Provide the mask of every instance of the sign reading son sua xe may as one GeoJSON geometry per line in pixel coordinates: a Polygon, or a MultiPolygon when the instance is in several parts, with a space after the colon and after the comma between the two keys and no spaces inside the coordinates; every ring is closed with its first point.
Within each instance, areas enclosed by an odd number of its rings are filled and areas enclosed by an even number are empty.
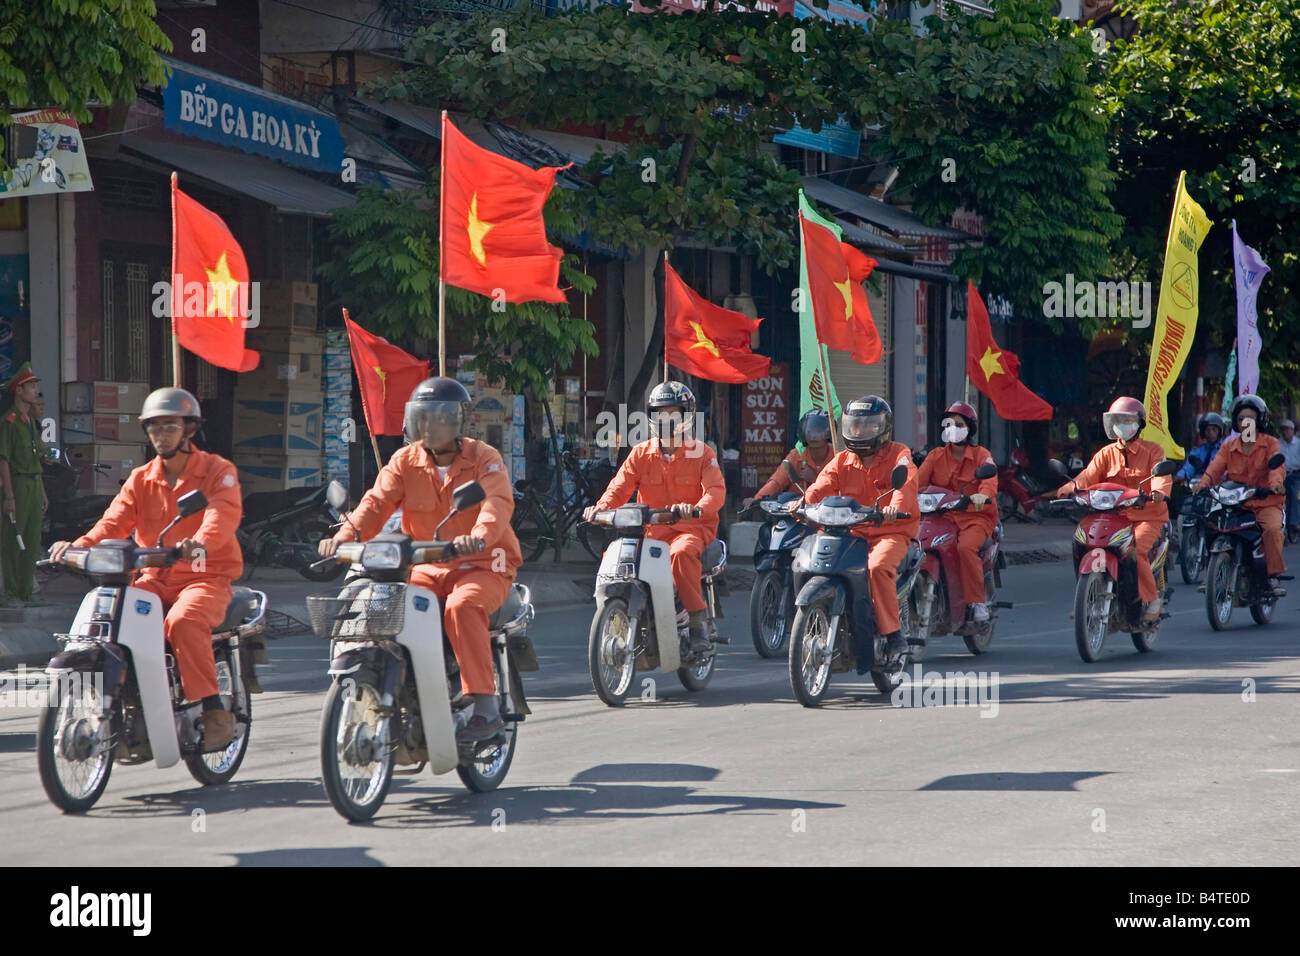
{"type": "Polygon", "coordinates": [[[247,89],[173,67],[171,78],[164,90],[164,126],[185,135],[275,159],[290,165],[326,172],[341,172],[344,150],[342,137],[335,119],[325,113],[247,89]]]}

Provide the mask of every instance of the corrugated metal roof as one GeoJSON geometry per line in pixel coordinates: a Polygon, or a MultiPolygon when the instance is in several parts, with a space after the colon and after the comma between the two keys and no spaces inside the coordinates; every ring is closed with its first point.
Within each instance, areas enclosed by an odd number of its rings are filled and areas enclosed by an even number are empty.
{"type": "Polygon", "coordinates": [[[869,248],[884,249],[896,252],[907,252],[906,246],[872,232],[841,218],[837,217],[833,221],[843,229],[842,240],[851,244],[869,248]]]}
{"type": "Polygon", "coordinates": [[[845,212],[885,229],[894,235],[909,238],[922,238],[933,237],[962,240],[975,238],[964,232],[947,227],[928,225],[911,213],[873,198],[813,176],[805,176],[802,180],[802,186],[809,197],[834,209],[845,212]]]}

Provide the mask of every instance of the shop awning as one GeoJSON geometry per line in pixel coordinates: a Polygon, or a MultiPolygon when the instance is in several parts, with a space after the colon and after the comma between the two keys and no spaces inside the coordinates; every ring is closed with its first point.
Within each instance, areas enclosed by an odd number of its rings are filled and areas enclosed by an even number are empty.
{"type": "Polygon", "coordinates": [[[953,240],[971,240],[976,238],[964,232],[947,227],[928,225],[909,212],[814,176],[805,176],[802,180],[803,189],[810,198],[840,212],[849,214],[880,227],[896,236],[915,239],[942,238],[953,240]]]}
{"type": "Polygon", "coordinates": [[[873,256],[877,262],[876,270],[909,278],[913,278],[936,283],[955,283],[959,281],[957,276],[941,269],[932,267],[913,265],[892,260],[873,256]]]}
{"type": "Polygon", "coordinates": [[[849,222],[842,218],[836,217],[834,222],[842,228],[842,240],[852,245],[873,249],[883,249],[896,252],[907,252],[906,247],[901,244],[849,222]]]}
{"type": "Polygon", "coordinates": [[[323,184],[272,161],[249,155],[216,148],[137,137],[122,139],[122,158],[129,150],[169,170],[174,169],[200,177],[225,188],[269,204],[284,213],[326,217],[335,210],[352,205],[356,200],[350,193],[323,184]]]}
{"type": "Polygon", "coordinates": [[[380,100],[357,96],[354,101],[369,110],[385,115],[408,127],[435,139],[440,138],[441,121],[440,111],[426,107],[421,107],[396,101],[380,100]]]}

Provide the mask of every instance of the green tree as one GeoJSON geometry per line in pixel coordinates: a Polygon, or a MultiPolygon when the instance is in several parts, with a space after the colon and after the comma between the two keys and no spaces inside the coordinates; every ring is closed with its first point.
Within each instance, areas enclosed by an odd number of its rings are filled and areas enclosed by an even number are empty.
{"type": "Polygon", "coordinates": [[[0,0],[0,127],[10,124],[13,112],[42,108],[59,108],[71,112],[81,123],[91,119],[90,104],[92,100],[105,105],[134,98],[138,84],[163,82],[166,67],[158,52],[171,52],[171,42],[153,20],[156,12],[154,0],[103,0],[94,3],[71,0],[0,0]]]}

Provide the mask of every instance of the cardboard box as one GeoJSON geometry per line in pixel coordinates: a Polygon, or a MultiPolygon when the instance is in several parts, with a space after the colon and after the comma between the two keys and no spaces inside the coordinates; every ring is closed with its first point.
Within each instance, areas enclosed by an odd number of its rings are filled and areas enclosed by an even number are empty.
{"type": "Polygon", "coordinates": [[[149,383],[94,381],[91,411],[96,413],[139,414],[142,405],[150,390],[149,383]]]}
{"type": "Polygon", "coordinates": [[[256,395],[289,389],[311,389],[319,393],[322,389],[321,361],[319,354],[260,350],[261,357],[258,367],[251,371],[240,374],[237,383],[237,394],[256,395]]]}
{"type": "Polygon", "coordinates": [[[79,444],[67,448],[69,459],[79,473],[78,489],[88,494],[116,494],[133,469],[145,463],[147,454],[143,443],[100,443],[96,444],[79,444]],[[108,467],[102,472],[96,472],[91,466],[94,462],[108,467]]]}
{"type": "Polygon", "coordinates": [[[327,352],[322,354],[322,364],[328,370],[350,370],[352,366],[351,358],[349,352],[327,352]]]}
{"type": "Polygon", "coordinates": [[[93,411],[93,382],[67,382],[62,385],[62,393],[61,410],[65,413],[83,414],[93,411]]]}
{"type": "Polygon", "coordinates": [[[323,354],[323,341],[318,333],[300,330],[280,329],[265,329],[254,328],[247,331],[246,346],[255,350],[287,353],[304,354],[319,356],[323,354]]]}
{"type": "Polygon", "coordinates": [[[323,383],[326,391],[344,391],[350,394],[353,380],[351,367],[342,369],[336,368],[328,368],[323,366],[323,383]]]}
{"type": "Polygon", "coordinates": [[[319,455],[303,456],[250,455],[237,460],[238,474],[242,493],[246,495],[252,492],[283,490],[287,488],[317,486],[321,484],[321,459],[319,455]]]}
{"type": "Polygon", "coordinates": [[[61,440],[64,445],[79,445],[90,444],[94,442],[94,417],[90,414],[64,414],[62,419],[61,434],[61,440]]]}
{"type": "Polygon", "coordinates": [[[327,349],[340,349],[346,351],[349,347],[349,342],[346,329],[338,328],[325,330],[322,334],[322,339],[327,349]]]}
{"type": "Polygon", "coordinates": [[[335,455],[341,455],[346,456],[348,449],[348,443],[336,433],[332,433],[326,432],[323,443],[323,448],[324,454],[328,456],[335,455]]]}
{"type": "Polygon", "coordinates": [[[318,292],[316,283],[273,280],[261,280],[258,284],[258,324],[249,329],[250,333],[257,330],[303,330],[315,332],[318,325],[318,292]]]}
{"type": "Polygon", "coordinates": [[[116,415],[96,414],[92,416],[94,438],[95,442],[104,442],[117,443],[129,442],[138,435],[142,435],[137,415],[120,414],[116,415]]]}
{"type": "Polygon", "coordinates": [[[237,393],[233,414],[233,449],[236,454],[242,453],[281,455],[320,454],[322,447],[323,408],[319,394],[310,390],[291,389],[287,391],[269,392],[256,399],[237,393]]]}

